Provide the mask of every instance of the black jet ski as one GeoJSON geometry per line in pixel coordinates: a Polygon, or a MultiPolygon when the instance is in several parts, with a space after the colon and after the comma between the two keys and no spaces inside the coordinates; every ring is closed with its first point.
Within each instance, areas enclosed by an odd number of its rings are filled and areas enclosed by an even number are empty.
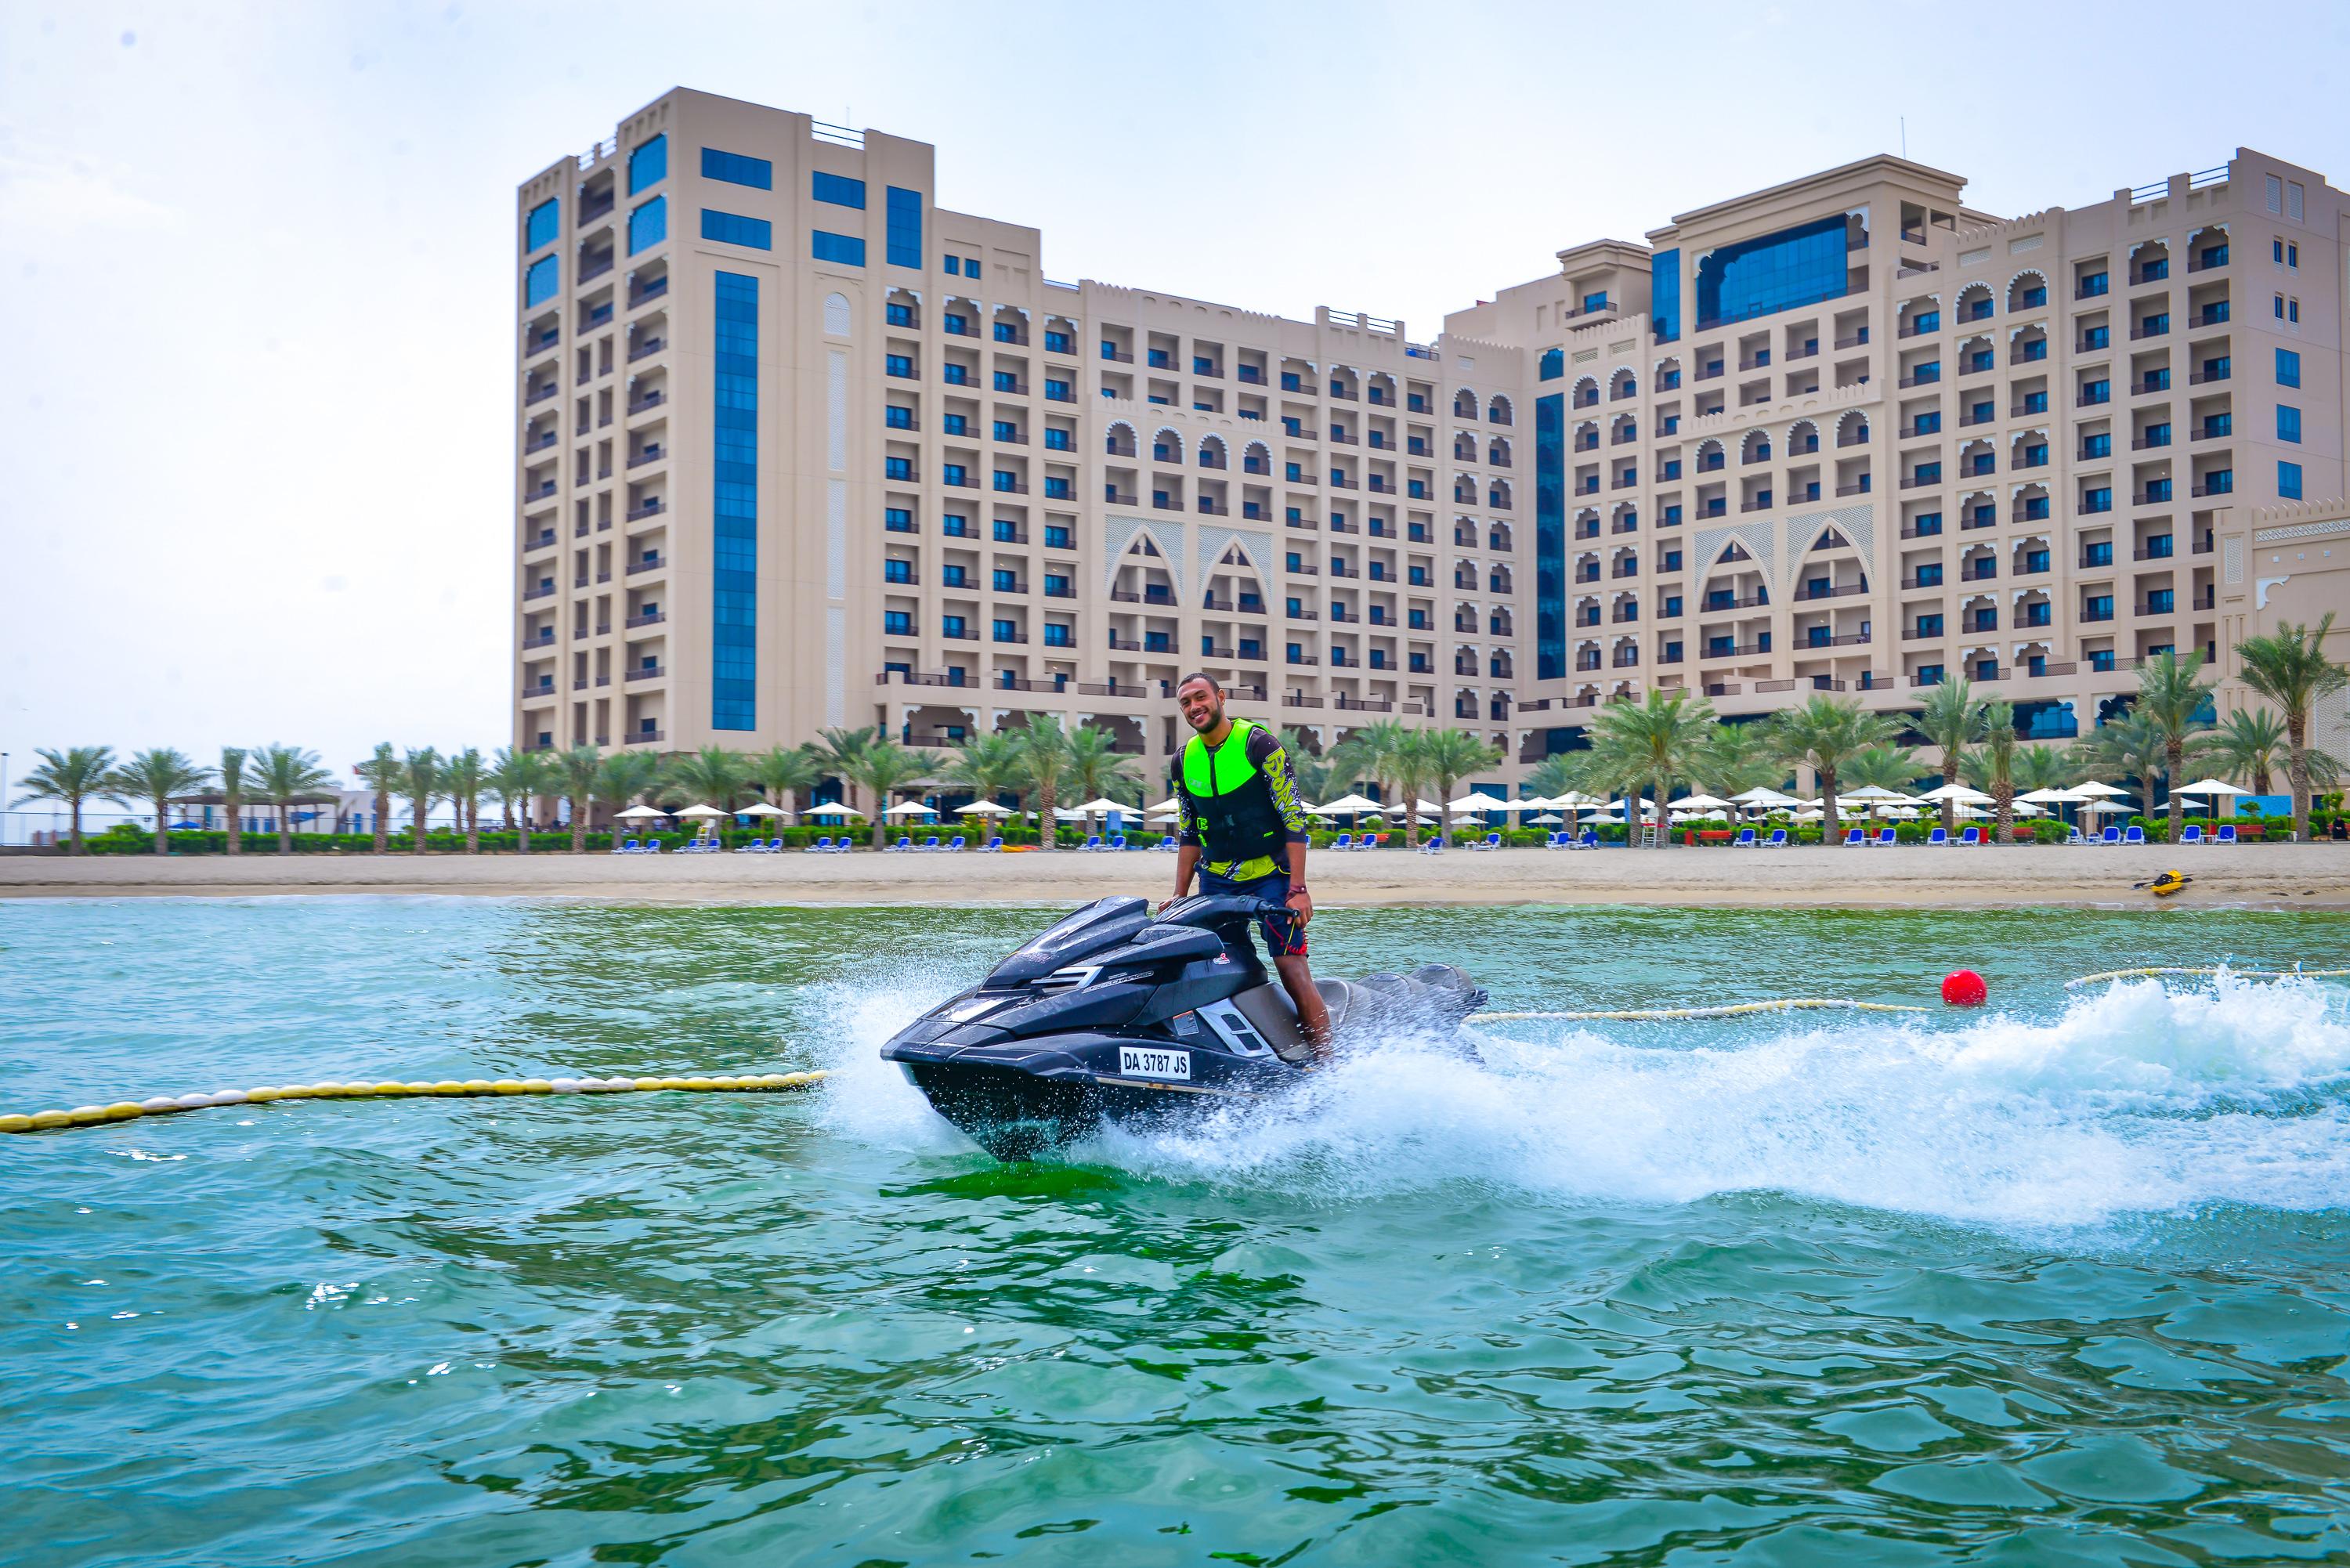
{"type": "MultiPolygon", "coordinates": [[[[1286,992],[1259,960],[1249,925],[1268,906],[1250,897],[1202,894],[1173,902],[1154,919],[1143,898],[1106,898],[1072,913],[1004,959],[979,985],[932,1009],[881,1048],[947,1119],[1001,1160],[1024,1160],[1095,1131],[1105,1120],[1128,1125],[1273,1096],[1300,1081],[1315,1058],[1286,992]]],[[[1459,968],[1433,963],[1406,974],[1316,981],[1340,1044],[1389,1028],[1451,1031],[1487,997],[1459,968]]]]}

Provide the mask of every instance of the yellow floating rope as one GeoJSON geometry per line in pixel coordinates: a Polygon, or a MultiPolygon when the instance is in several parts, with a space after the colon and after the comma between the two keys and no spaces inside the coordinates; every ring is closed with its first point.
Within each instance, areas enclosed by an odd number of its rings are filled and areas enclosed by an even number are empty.
{"type": "Polygon", "coordinates": [[[306,1099],[602,1094],[665,1091],[706,1092],[768,1092],[808,1089],[829,1075],[822,1070],[798,1073],[708,1077],[630,1077],[421,1081],[328,1082],[166,1096],[24,1115],[0,1115],[0,1133],[32,1133],[107,1124],[209,1107],[306,1099]]]}
{"type": "Polygon", "coordinates": [[[1558,1011],[1492,1012],[1469,1014],[1465,1022],[1482,1023],[1531,1021],[1670,1021],[1720,1018],[1761,1013],[1814,1010],[1832,1010],[1894,1013],[1922,1012],[1928,1010],[1916,1005],[1878,1003],[1838,999],[1795,998],[1703,1007],[1650,1010],[1562,1012],[1558,1011]]]}
{"type": "Polygon", "coordinates": [[[2113,971],[2081,977],[2066,982],[2069,990],[2109,981],[2176,975],[2189,976],[2212,976],[2224,973],[2245,979],[2332,978],[2350,978],[2350,969],[2312,970],[2298,968],[2287,971],[2263,971],[2215,967],[2152,966],[2113,971]]]}

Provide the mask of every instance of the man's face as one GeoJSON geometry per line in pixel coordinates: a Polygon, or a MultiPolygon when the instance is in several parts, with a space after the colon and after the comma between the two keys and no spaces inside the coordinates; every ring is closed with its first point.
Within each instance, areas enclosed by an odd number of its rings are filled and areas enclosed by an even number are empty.
{"type": "Polygon", "coordinates": [[[1184,684],[1176,694],[1179,707],[1185,719],[1197,732],[1204,733],[1215,728],[1222,717],[1222,693],[1211,683],[1204,680],[1196,680],[1184,684]]]}

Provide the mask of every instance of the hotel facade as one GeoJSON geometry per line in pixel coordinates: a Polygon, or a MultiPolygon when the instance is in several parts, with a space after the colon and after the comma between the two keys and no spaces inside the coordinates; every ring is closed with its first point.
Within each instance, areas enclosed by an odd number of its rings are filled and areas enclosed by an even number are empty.
{"type": "MultiPolygon", "coordinates": [[[[1452,314],[1424,341],[1396,321],[1325,307],[1298,321],[1153,289],[1047,277],[1039,231],[938,206],[929,145],[681,88],[626,119],[613,139],[526,180],[517,191],[516,743],[760,748],[868,724],[929,749],[1049,714],[1105,728],[1157,770],[1179,741],[1171,683],[1195,667],[1217,675],[1243,716],[1304,730],[1326,747],[1375,719],[1473,729],[1503,748],[1500,784],[1578,741],[1596,705],[1659,687],[1704,692],[1725,716],[1764,715],[1825,690],[1894,712],[1957,675],[2015,703],[2025,736],[2059,742],[2088,731],[2135,689],[2134,664],[2162,649],[2203,649],[2226,674],[2241,637],[2350,600],[2344,467],[2345,195],[2311,171],[2252,151],[2086,205],[2002,217],[1965,206],[1960,176],[1883,155],[1674,216],[1639,244],[1601,239],[1561,250],[1548,272],[1452,314]]],[[[2342,751],[2350,723],[2325,714],[2320,732],[2342,751]]]]}

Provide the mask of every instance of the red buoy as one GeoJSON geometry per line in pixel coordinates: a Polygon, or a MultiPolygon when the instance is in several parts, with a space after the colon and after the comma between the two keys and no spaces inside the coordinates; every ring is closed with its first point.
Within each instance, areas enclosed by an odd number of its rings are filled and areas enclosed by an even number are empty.
{"type": "Polygon", "coordinates": [[[1987,985],[1981,975],[1970,969],[1961,969],[1947,975],[1941,984],[1941,997],[1946,1004],[1957,1007],[1978,1007],[1987,1001],[1987,985]]]}

